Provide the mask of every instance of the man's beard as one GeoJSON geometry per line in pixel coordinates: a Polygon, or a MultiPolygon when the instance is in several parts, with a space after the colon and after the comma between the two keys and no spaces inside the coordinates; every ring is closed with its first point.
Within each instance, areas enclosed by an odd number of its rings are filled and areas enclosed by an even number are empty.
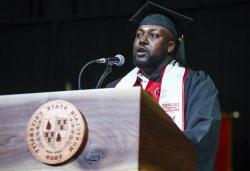
{"type": "Polygon", "coordinates": [[[151,55],[150,52],[149,52],[142,57],[137,56],[137,53],[134,49],[133,54],[133,63],[136,67],[144,69],[145,68],[149,68],[147,69],[152,68],[150,69],[156,68],[163,62],[165,61],[168,56],[168,54],[163,51],[158,55],[151,55]]]}

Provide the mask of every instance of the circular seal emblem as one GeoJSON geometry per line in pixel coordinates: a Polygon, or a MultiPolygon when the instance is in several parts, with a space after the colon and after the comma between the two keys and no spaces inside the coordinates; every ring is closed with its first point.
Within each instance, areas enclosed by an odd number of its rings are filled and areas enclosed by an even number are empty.
{"type": "Polygon", "coordinates": [[[72,104],[68,102],[60,100],[54,100],[56,101],[51,101],[43,105],[35,111],[30,120],[27,127],[26,137],[29,149],[34,157],[39,160],[45,163],[53,165],[60,164],[68,160],[76,154],[85,144],[87,137],[87,125],[85,120],[83,116],[79,110],[72,104]]]}

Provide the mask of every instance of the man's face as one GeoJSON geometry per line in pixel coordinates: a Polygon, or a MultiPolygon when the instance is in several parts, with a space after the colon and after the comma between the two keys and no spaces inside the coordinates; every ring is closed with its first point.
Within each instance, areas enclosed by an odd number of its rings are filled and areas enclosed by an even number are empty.
{"type": "Polygon", "coordinates": [[[160,26],[154,25],[141,25],[137,30],[136,35],[133,46],[133,61],[136,66],[140,68],[154,68],[160,65],[169,55],[169,46],[172,46],[168,43],[173,39],[173,36],[171,32],[165,28],[160,26]]]}

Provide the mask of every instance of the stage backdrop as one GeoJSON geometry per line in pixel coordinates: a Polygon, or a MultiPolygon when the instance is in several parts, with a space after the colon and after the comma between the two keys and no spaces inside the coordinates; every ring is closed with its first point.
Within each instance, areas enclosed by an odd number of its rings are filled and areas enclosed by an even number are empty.
{"type": "MultiPolygon", "coordinates": [[[[107,1],[91,0],[55,0],[51,1],[37,0],[2,0],[0,4],[0,94],[30,93],[34,92],[57,91],[68,89],[77,89],[77,80],[80,69],[87,62],[97,58],[113,56],[120,53],[126,57],[126,65],[115,68],[109,77],[105,80],[104,84],[122,76],[133,67],[131,58],[132,44],[135,33],[136,27],[127,20],[143,4],[144,0],[111,0],[107,1]]],[[[250,31],[250,3],[246,0],[221,0],[213,1],[209,0],[197,1],[193,0],[186,2],[167,0],[162,4],[194,18],[195,22],[186,29],[185,36],[185,43],[187,58],[191,67],[197,70],[203,69],[211,76],[220,92],[219,96],[223,111],[230,113],[237,110],[241,113],[240,118],[233,122],[233,167],[237,170],[243,170],[248,167],[249,134],[247,134],[249,118],[249,66],[248,59],[250,55],[249,45],[250,31]]],[[[94,88],[104,68],[102,65],[92,65],[84,72],[82,84],[84,88],[94,88]]]]}

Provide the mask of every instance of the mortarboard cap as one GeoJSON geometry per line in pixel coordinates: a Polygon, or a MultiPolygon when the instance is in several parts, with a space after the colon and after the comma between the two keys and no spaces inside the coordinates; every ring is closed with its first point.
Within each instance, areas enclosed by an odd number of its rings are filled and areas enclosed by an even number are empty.
{"type": "Polygon", "coordinates": [[[139,25],[159,25],[164,27],[171,31],[175,37],[176,38],[178,38],[183,32],[186,25],[193,21],[193,19],[191,18],[159,5],[149,1],[148,1],[128,20],[139,25]]]}

